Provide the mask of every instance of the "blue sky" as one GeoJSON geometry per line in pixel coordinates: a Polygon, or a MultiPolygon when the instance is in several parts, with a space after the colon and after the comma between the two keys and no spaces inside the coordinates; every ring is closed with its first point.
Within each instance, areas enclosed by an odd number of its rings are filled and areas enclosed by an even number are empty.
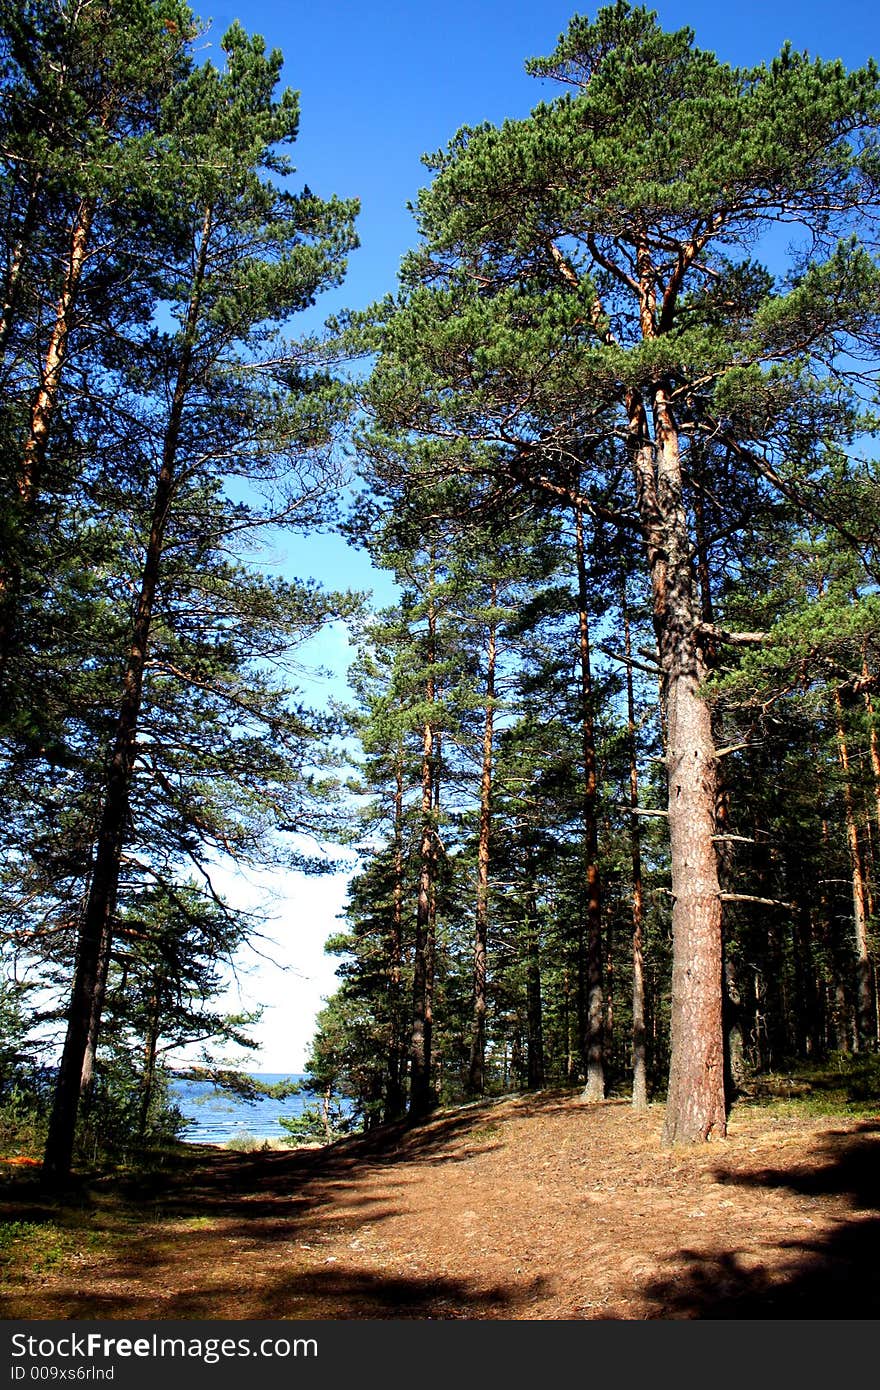
{"type": "MultiPolygon", "coordinates": [[[[363,0],[293,0],[253,0],[209,10],[215,42],[234,18],[284,52],[286,83],[302,93],[302,121],[295,156],[300,174],[318,194],[361,197],[361,249],[353,256],[346,288],[323,303],[362,307],[393,288],[400,259],[413,241],[413,223],[406,206],[427,178],[420,156],[445,145],[461,125],[521,116],[559,89],[524,74],[525,59],[550,52],[574,13],[594,14],[595,6],[554,0],[463,0],[367,3],[363,0]]],[[[799,0],[675,0],[655,6],[664,28],[693,27],[698,45],[714,50],[724,61],[747,64],[771,59],[787,38],[799,49],[857,66],[873,53],[880,56],[880,9],[875,0],[799,0]]]]}
{"type": "MultiPolygon", "coordinates": [[[[448,0],[446,4],[393,2],[252,0],[200,12],[213,21],[204,43],[215,45],[234,18],[285,54],[284,82],[301,92],[302,120],[295,155],[299,178],[320,195],[359,196],[361,249],[353,255],[346,286],[321,300],[322,316],[343,307],[362,308],[394,289],[398,264],[414,239],[414,225],[407,207],[428,176],[420,157],[445,145],[461,125],[524,116],[537,102],[553,97],[555,86],[526,76],[525,59],[550,52],[574,13],[593,14],[596,7],[540,0],[448,0]]],[[[259,1034],[265,1050],[249,1067],[266,1071],[301,1070],[320,1000],[334,988],[334,964],[321,950],[345,898],[345,880],[289,878],[250,886],[244,896],[277,894],[274,957],[287,966],[286,974],[264,964],[245,980],[245,1003],[258,999],[268,1006],[259,1034]]],[[[738,65],[770,60],[786,40],[816,56],[841,58],[852,68],[880,51],[880,7],[875,0],[777,0],[673,1],[655,6],[665,29],[691,25],[699,45],[738,65]]],[[[301,577],[310,575],[331,587],[373,587],[377,603],[390,603],[394,589],[365,560],[331,536],[293,542],[285,563],[301,577]]],[[[343,634],[337,630],[312,647],[312,655],[335,669],[335,679],[308,688],[316,702],[332,689],[338,693],[349,654],[343,634]]]]}

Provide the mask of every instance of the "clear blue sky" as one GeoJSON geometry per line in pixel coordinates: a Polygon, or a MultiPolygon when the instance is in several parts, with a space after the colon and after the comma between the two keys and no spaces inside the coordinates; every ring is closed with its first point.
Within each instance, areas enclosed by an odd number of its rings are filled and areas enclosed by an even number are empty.
{"type": "MultiPolygon", "coordinates": [[[[302,96],[301,134],[294,153],[300,177],[319,194],[361,198],[360,250],[353,255],[346,287],[321,301],[322,316],[344,306],[362,308],[393,289],[400,259],[413,242],[414,228],[407,206],[427,178],[420,156],[445,145],[461,125],[524,116],[536,103],[553,95],[555,86],[525,76],[525,59],[550,52],[574,13],[594,14],[596,6],[543,0],[452,0],[446,3],[350,0],[252,0],[247,5],[234,1],[200,13],[214,22],[206,41],[217,43],[234,18],[285,54],[284,81],[302,96]]],[[[817,56],[842,58],[851,68],[880,53],[879,0],[730,0],[673,0],[655,7],[665,28],[693,27],[697,43],[735,64],[751,64],[771,59],[786,39],[817,56]]],[[[269,1006],[259,1034],[266,1047],[253,1069],[269,1071],[300,1070],[321,998],[334,989],[334,962],[322,956],[322,945],[344,900],[345,882],[337,878],[308,882],[294,876],[272,885],[279,895],[276,958],[290,963],[287,976],[262,965],[245,994],[269,1006]]],[[[391,602],[392,588],[335,537],[316,537],[292,546],[287,559],[290,570],[332,586],[374,587],[377,603],[391,602]]],[[[350,653],[338,630],[312,646],[313,655],[336,669],[337,680],[308,689],[316,703],[329,688],[337,691],[350,653]]],[[[255,883],[249,894],[261,896],[255,883]]]]}
{"type": "MultiPolygon", "coordinates": [[[[352,257],[349,281],[336,301],[360,308],[393,288],[399,260],[413,241],[413,222],[405,207],[427,178],[419,157],[446,144],[461,125],[521,116],[558,89],[523,73],[525,59],[550,52],[574,13],[593,14],[598,6],[554,0],[417,0],[308,0],[256,0],[233,2],[203,13],[213,19],[216,40],[234,18],[284,52],[286,83],[302,93],[302,122],[295,157],[301,177],[318,193],[361,197],[361,249],[352,257]]],[[[771,59],[785,40],[822,57],[840,57],[851,67],[873,54],[880,58],[880,4],[873,0],[672,0],[654,7],[664,28],[693,27],[697,43],[730,62],[748,64],[771,59]]]]}

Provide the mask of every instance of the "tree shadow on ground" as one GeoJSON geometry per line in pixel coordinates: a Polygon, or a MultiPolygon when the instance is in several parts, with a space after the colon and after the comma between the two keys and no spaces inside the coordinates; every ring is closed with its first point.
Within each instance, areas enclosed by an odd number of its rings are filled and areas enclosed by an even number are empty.
{"type": "Polygon", "coordinates": [[[95,1233],[107,1248],[86,1286],[65,1271],[41,1288],[8,1285],[0,1306],[2,1317],[305,1318],[504,1318],[540,1295],[539,1280],[527,1285],[432,1276],[416,1267],[370,1272],[325,1254],[329,1235],[334,1248],[397,1213],[396,1165],[399,1161],[441,1163],[496,1149],[494,1106],[491,1102],[433,1116],[421,1125],[394,1124],[317,1149],[245,1153],[188,1145],[164,1169],[136,1174],[78,1177],[61,1197],[41,1193],[35,1175],[15,1175],[0,1188],[0,1217],[95,1233]],[[358,1186],[369,1172],[381,1176],[380,1188],[367,1196],[358,1186]],[[246,1273],[247,1286],[234,1291],[235,1270],[246,1273]]]}
{"type": "Polygon", "coordinates": [[[282,1320],[341,1319],[515,1319],[524,1305],[540,1296],[544,1281],[536,1279],[526,1286],[511,1287],[499,1284],[480,1291],[470,1281],[421,1275],[376,1274],[334,1263],[333,1269],[292,1271],[287,1268],[275,1275],[250,1271],[247,1289],[231,1290],[228,1281],[199,1279],[197,1286],[177,1290],[158,1300],[153,1292],[141,1297],[136,1290],[123,1292],[110,1286],[75,1290],[67,1286],[43,1291],[30,1311],[22,1312],[14,1295],[0,1299],[3,1318],[32,1317],[43,1319],[231,1319],[282,1320]]]}
{"type": "Polygon", "coordinates": [[[676,1257],[677,1275],[646,1284],[643,1292],[658,1305],[657,1317],[729,1319],[874,1319],[880,1315],[880,1184],[877,1177],[880,1172],[880,1121],[866,1121],[850,1132],[829,1131],[816,1151],[804,1162],[786,1169],[767,1168],[743,1174],[722,1170],[714,1172],[715,1182],[735,1186],[783,1188],[804,1196],[844,1198],[853,1215],[828,1232],[774,1243],[774,1249],[785,1254],[764,1265],[753,1250],[731,1250],[718,1254],[685,1249],[676,1257]]]}

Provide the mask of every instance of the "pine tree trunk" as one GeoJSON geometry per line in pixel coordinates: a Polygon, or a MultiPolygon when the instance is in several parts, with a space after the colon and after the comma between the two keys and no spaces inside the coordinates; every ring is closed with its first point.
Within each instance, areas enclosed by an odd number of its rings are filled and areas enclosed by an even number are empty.
{"type": "Polygon", "coordinates": [[[525,898],[525,909],[526,1005],[526,1047],[527,1085],[530,1090],[541,1089],[545,1083],[545,1068],[543,1038],[542,998],[539,931],[537,904],[534,885],[530,879],[525,898]]]}
{"type": "Polygon", "coordinates": [[[800,886],[794,925],[794,960],[795,976],[798,999],[797,1006],[799,1031],[799,1047],[803,1055],[811,1058],[821,1051],[822,1044],[813,943],[813,924],[807,896],[809,890],[800,886]]]}
{"type": "MultiPolygon", "coordinates": [[[[483,1095],[485,1087],[485,1051],[486,1043],[488,900],[490,849],[496,646],[496,625],[493,618],[488,630],[484,725],[480,786],[477,868],[477,887],[474,938],[473,1022],[468,1083],[468,1090],[473,1095],[483,1095]]],[[[493,610],[497,600],[497,586],[493,581],[490,599],[493,610]]]]}
{"type": "Polygon", "coordinates": [[[856,953],[856,1039],[859,1050],[869,1046],[874,1034],[874,1005],[870,956],[867,926],[866,897],[866,878],[850,777],[849,754],[843,721],[841,696],[837,693],[836,700],[838,722],[837,733],[839,757],[843,774],[844,806],[851,870],[853,913],[856,953]]]}
{"type": "Polygon", "coordinates": [[[745,1052],[742,1022],[742,999],[731,959],[724,959],[724,974],[725,1049],[730,1093],[735,1096],[741,1091],[746,1079],[745,1052]]]}
{"type": "MultiPolygon", "coordinates": [[[[873,702],[869,695],[865,695],[865,706],[869,724],[869,751],[874,784],[875,817],[878,830],[880,830],[880,740],[875,721],[875,711],[873,702]]],[[[863,673],[867,674],[866,668],[863,673]]]]}
{"type": "MultiPolygon", "coordinates": [[[[647,1105],[644,953],[643,931],[644,907],[641,857],[641,828],[638,814],[639,790],[634,689],[632,667],[627,660],[626,668],[627,718],[627,735],[629,758],[630,836],[632,889],[632,955],[633,961],[632,1050],[633,1066],[632,1107],[638,1111],[646,1111],[647,1105]]],[[[625,655],[629,659],[631,655],[631,635],[625,577],[621,575],[621,586],[625,655]]]]}
{"type": "Polygon", "coordinates": [[[700,690],[705,671],[698,635],[699,615],[694,593],[677,432],[663,387],[657,386],[654,399],[655,441],[650,441],[642,401],[632,398],[630,416],[638,501],[647,548],[662,679],[667,735],[668,820],[672,889],[673,963],[670,1073],[663,1136],[667,1145],[725,1137],[726,1131],[723,1054],[721,904],[715,848],[715,750],[709,710],[700,690]]]}
{"type": "Polygon", "coordinates": [[[29,504],[36,494],[45,458],[51,423],[57,404],[63,368],[68,346],[74,305],[87,255],[90,229],[95,210],[95,199],[85,197],[79,205],[71,230],[70,249],[63,287],[55,310],[55,321],[44,360],[40,386],[31,409],[28,437],[25,444],[18,486],[22,500],[29,504]]]}
{"type": "MultiPolygon", "coordinates": [[[[428,1001],[431,943],[431,905],[433,884],[434,852],[433,796],[434,788],[434,728],[427,720],[423,727],[421,780],[422,786],[422,827],[419,852],[419,879],[416,912],[416,926],[414,960],[412,1025],[410,1051],[410,1088],[408,1116],[415,1121],[422,1118],[431,1110],[430,1057],[430,1014],[428,1001]]],[[[426,701],[430,708],[436,699],[433,666],[435,659],[435,619],[433,600],[429,600],[428,621],[429,646],[428,651],[429,674],[426,686],[426,701]]]]}
{"type": "Polygon", "coordinates": [[[579,504],[574,509],[577,570],[582,766],[582,820],[586,866],[586,1082],[581,1098],[588,1103],[601,1102],[605,1096],[604,1059],[603,982],[601,907],[601,888],[598,858],[598,786],[593,703],[586,564],[582,510],[579,504]]]}
{"type": "Polygon", "coordinates": [[[66,1036],[58,1073],[43,1165],[44,1177],[57,1184],[66,1180],[71,1168],[82,1073],[91,1029],[97,1038],[101,952],[111,946],[122,852],[127,829],[130,786],[136,753],[136,740],[154,604],[157,589],[166,527],[174,488],[176,459],[208,252],[212,215],[208,208],[205,217],[173,397],[163,443],[162,460],[153,500],[150,528],[114,740],[98,832],[89,894],[81,922],[66,1036]]]}
{"type": "Polygon", "coordinates": [[[154,1088],[156,1060],[160,1033],[160,981],[155,981],[153,994],[150,1001],[150,1010],[147,1034],[144,1047],[144,1068],[142,1077],[138,1124],[138,1136],[142,1142],[146,1133],[154,1088]]]}
{"type": "Polygon", "coordinates": [[[405,1050],[403,1027],[402,969],[403,957],[403,749],[401,744],[397,749],[395,773],[394,834],[394,875],[391,935],[389,945],[389,1042],[386,1096],[384,1119],[388,1121],[399,1118],[405,1110],[404,1088],[405,1050]]]}
{"type": "Polygon", "coordinates": [[[111,931],[106,931],[102,937],[99,949],[94,993],[92,998],[89,1027],[80,1081],[81,1099],[85,1099],[93,1089],[97,1060],[97,1049],[113,944],[111,931]]]}
{"type": "MultiPolygon", "coordinates": [[[[69,252],[62,289],[55,307],[54,321],[43,363],[39,387],[31,406],[28,429],[16,475],[17,511],[23,527],[38,494],[52,422],[57,406],[76,299],[88,251],[89,235],[95,208],[95,199],[81,199],[71,228],[69,252]]],[[[15,643],[22,578],[20,557],[13,552],[0,565],[0,710],[5,702],[3,695],[9,662],[15,643]]]]}

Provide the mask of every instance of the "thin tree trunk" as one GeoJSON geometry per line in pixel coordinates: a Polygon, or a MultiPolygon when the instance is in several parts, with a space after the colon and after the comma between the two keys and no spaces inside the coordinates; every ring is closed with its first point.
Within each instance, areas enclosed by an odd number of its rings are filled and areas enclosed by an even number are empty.
{"type": "Polygon", "coordinates": [[[601,888],[598,858],[598,785],[593,704],[586,564],[582,508],[577,504],[574,509],[578,600],[582,767],[582,818],[586,867],[586,1082],[581,1098],[588,1103],[601,1102],[605,1096],[603,1018],[601,888]]]}
{"type": "MultiPolygon", "coordinates": [[[[639,790],[633,667],[626,662],[627,736],[629,759],[630,835],[632,890],[632,948],[633,970],[632,1031],[632,1062],[633,1066],[632,1107],[638,1111],[646,1111],[647,1102],[644,955],[644,904],[641,853],[641,828],[638,814],[639,790]]],[[[631,656],[631,634],[625,576],[621,573],[621,608],[624,627],[624,645],[627,658],[631,656]]]]}
{"type": "Polygon", "coordinates": [[[850,773],[849,754],[843,720],[842,700],[838,692],[836,696],[838,749],[843,776],[844,809],[851,868],[853,913],[856,953],[856,1037],[859,1050],[867,1047],[873,1035],[873,1015],[874,1005],[871,976],[871,966],[867,926],[865,872],[854,805],[850,773]]]}
{"type": "MultiPolygon", "coordinates": [[[[825,994],[826,1005],[825,1044],[827,1049],[847,1053],[849,1049],[849,1039],[847,1021],[849,1011],[844,980],[843,954],[838,916],[833,910],[826,883],[821,882],[819,895],[825,942],[825,952],[828,965],[825,994]]],[[[829,821],[824,816],[821,822],[821,836],[826,862],[831,860],[829,821]]],[[[818,750],[814,748],[814,765],[818,766],[818,750]]]]}
{"type": "MultiPolygon", "coordinates": [[[[869,753],[873,777],[874,791],[875,819],[879,831],[880,829],[880,739],[877,728],[874,704],[867,690],[863,696],[868,723],[869,739],[869,753]]],[[[866,656],[863,651],[862,675],[867,679],[871,675],[866,656]]]]}
{"type": "Polygon", "coordinates": [[[543,1038],[542,999],[539,928],[536,895],[531,875],[525,895],[525,930],[526,984],[526,1045],[527,1085],[530,1090],[541,1089],[545,1083],[545,1068],[543,1038]]]}
{"type": "MultiPolygon", "coordinates": [[[[410,1119],[422,1119],[431,1109],[430,1070],[430,1019],[428,1003],[432,887],[434,860],[433,790],[434,728],[428,719],[423,726],[422,753],[422,801],[421,808],[422,828],[419,853],[419,879],[416,912],[416,928],[414,958],[412,1024],[410,1051],[410,1090],[408,1112],[410,1119]]],[[[436,621],[432,597],[428,611],[428,660],[429,670],[426,686],[426,701],[430,709],[435,700],[435,683],[434,676],[436,621]]]]}
{"type": "Polygon", "coordinates": [[[731,1095],[739,1094],[744,1084],[746,1075],[744,1042],[742,1022],[742,999],[732,962],[727,958],[724,962],[725,1045],[731,1095]]]}
{"type": "Polygon", "coordinates": [[[388,987],[389,1009],[389,1044],[385,1120],[397,1119],[405,1109],[403,1078],[405,1063],[403,1028],[402,972],[403,954],[403,748],[400,742],[396,753],[395,774],[394,833],[394,874],[391,935],[389,945],[389,968],[388,987]]]}
{"type": "Polygon", "coordinates": [[[80,1080],[80,1094],[83,1101],[90,1093],[94,1084],[97,1061],[97,1049],[112,951],[112,931],[106,930],[102,936],[98,957],[95,986],[91,1004],[89,1027],[80,1080]]]}
{"type": "Polygon", "coordinates": [[[212,222],[212,209],[207,209],[205,215],[173,396],[163,443],[162,460],[153,501],[150,528],[114,740],[97,839],[90,889],[80,928],[67,1031],[58,1073],[43,1166],[44,1176],[52,1182],[63,1182],[70,1173],[83,1066],[91,1028],[97,1029],[94,1008],[100,985],[101,949],[112,940],[121,858],[127,828],[129,793],[136,752],[136,739],[154,603],[157,589],[167,521],[174,490],[177,449],[187,392],[212,222]]]}
{"type": "Polygon", "coordinates": [[[31,408],[28,435],[24,448],[18,482],[19,493],[24,503],[31,503],[36,495],[45,459],[51,422],[57,406],[63,368],[68,346],[74,306],[88,252],[89,235],[96,205],[94,198],[82,198],[71,228],[69,253],[64,282],[55,311],[55,320],[43,363],[40,386],[31,408]]]}
{"type": "MultiPolygon", "coordinates": [[[[39,387],[31,406],[27,432],[16,475],[17,509],[23,526],[31,512],[39,490],[52,422],[57,406],[76,299],[88,251],[89,234],[95,210],[95,199],[86,197],[80,201],[71,229],[70,246],[62,289],[56,304],[54,321],[42,367],[39,387]]],[[[8,666],[15,643],[22,579],[21,558],[13,552],[0,565],[0,693],[5,689],[8,666]]],[[[5,700],[0,694],[0,709],[5,700]]]]}
{"type": "Polygon", "coordinates": [[[145,1138],[154,1088],[156,1059],[160,1032],[160,982],[155,979],[153,993],[150,1003],[150,1014],[144,1052],[144,1069],[142,1078],[138,1125],[138,1135],[141,1140],[145,1138]]]}
{"type": "MultiPolygon", "coordinates": [[[[485,1068],[487,985],[488,896],[489,880],[495,691],[496,640],[497,626],[493,615],[488,627],[486,671],[485,707],[480,787],[477,867],[477,886],[474,937],[473,1020],[468,1085],[471,1095],[483,1095],[485,1087],[485,1068]]],[[[494,581],[491,586],[490,600],[493,611],[497,600],[497,586],[494,581]]]]}
{"type": "Polygon", "coordinates": [[[808,891],[803,885],[799,885],[798,897],[793,936],[795,979],[798,998],[797,1009],[798,1044],[804,1056],[813,1057],[821,1050],[821,1042],[813,944],[813,924],[807,896],[808,891]]]}

